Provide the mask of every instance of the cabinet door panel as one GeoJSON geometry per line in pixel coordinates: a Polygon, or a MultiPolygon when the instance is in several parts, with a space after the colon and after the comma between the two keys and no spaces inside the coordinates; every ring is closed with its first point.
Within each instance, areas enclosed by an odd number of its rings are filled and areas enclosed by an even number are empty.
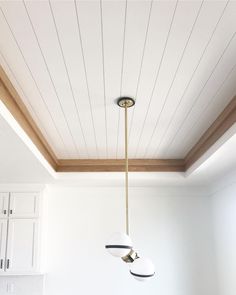
{"type": "Polygon", "coordinates": [[[36,271],[37,263],[37,255],[38,233],[38,221],[35,219],[10,219],[8,227],[8,233],[6,265],[6,272],[23,273],[32,272],[36,271]]]}
{"type": "Polygon", "coordinates": [[[0,273],[4,272],[5,261],[6,247],[7,228],[7,220],[1,219],[0,220],[0,273]]]}
{"type": "Polygon", "coordinates": [[[4,191],[4,193],[0,192],[0,218],[7,218],[8,214],[8,207],[9,197],[9,193],[5,193],[4,191]]]}
{"type": "Polygon", "coordinates": [[[11,193],[10,196],[9,217],[12,218],[31,218],[38,217],[39,205],[39,194],[37,193],[11,193]]]}

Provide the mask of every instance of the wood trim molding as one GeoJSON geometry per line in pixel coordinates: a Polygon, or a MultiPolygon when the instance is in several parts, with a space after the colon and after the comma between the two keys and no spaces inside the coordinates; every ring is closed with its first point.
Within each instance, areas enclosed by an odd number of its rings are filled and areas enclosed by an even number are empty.
{"type": "Polygon", "coordinates": [[[206,152],[228,129],[232,127],[235,122],[236,124],[236,96],[234,96],[230,102],[223,111],[217,118],[213,123],[201,137],[197,143],[194,146],[188,153],[185,158],[185,162],[186,170],[192,166],[202,155],[206,153],[206,152]]]}
{"type": "MultiPolygon", "coordinates": [[[[73,160],[59,160],[57,171],[60,172],[110,172],[125,171],[125,160],[121,159],[113,160],[105,159],[107,160],[99,160],[95,159],[91,160],[79,160],[75,159],[73,160]]],[[[129,159],[129,172],[150,172],[159,171],[165,172],[170,171],[174,172],[179,171],[185,171],[184,160],[174,159],[159,160],[153,159],[129,159]]]]}
{"type": "MultiPolygon", "coordinates": [[[[0,67],[0,99],[39,150],[48,162],[56,172],[115,172],[124,171],[124,160],[112,160],[106,159],[100,160],[94,159],[90,160],[86,159],[82,160],[74,159],[69,159],[61,160],[56,157],[52,149],[47,142],[40,130],[37,126],[16,90],[12,84],[1,66],[0,67]]],[[[129,159],[129,171],[138,172],[184,172],[190,167],[216,142],[236,121],[236,95],[228,105],[214,122],[202,136],[193,148],[188,153],[184,159],[129,159]]]]}
{"type": "Polygon", "coordinates": [[[57,159],[51,148],[47,142],[43,135],[35,123],[33,119],[28,111],[19,95],[12,84],[1,66],[0,67],[0,99],[10,112],[22,128],[31,139],[45,158],[54,169],[55,171],[57,167],[57,159]]]}

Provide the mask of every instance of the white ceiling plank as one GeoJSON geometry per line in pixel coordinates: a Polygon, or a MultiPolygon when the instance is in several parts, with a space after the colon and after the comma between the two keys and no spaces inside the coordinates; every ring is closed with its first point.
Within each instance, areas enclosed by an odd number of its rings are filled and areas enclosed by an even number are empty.
{"type": "Polygon", "coordinates": [[[226,75],[225,77],[219,85],[219,87],[212,87],[214,89],[214,93],[209,99],[205,99],[199,107],[194,109],[194,113],[191,117],[191,123],[184,125],[188,128],[183,128],[178,137],[175,143],[175,148],[170,151],[172,155],[178,155],[178,157],[182,157],[186,155],[196,142],[196,138],[200,138],[207,125],[209,127],[230,101],[236,92],[236,87],[235,83],[236,77],[236,64],[234,64],[226,75]],[[182,142],[186,142],[186,146],[184,148],[182,142]]]}
{"type": "Polygon", "coordinates": [[[46,64],[51,83],[53,88],[64,119],[66,123],[68,131],[70,135],[76,151],[77,153],[77,157],[81,158],[88,156],[79,120],[76,103],[74,97],[73,89],[70,86],[70,78],[68,75],[67,62],[61,43],[60,36],[57,30],[57,25],[52,8],[48,2],[37,2],[37,6],[34,2],[27,2],[26,7],[32,24],[32,28],[38,41],[41,52],[46,64]],[[42,22],[41,14],[44,16],[44,21],[42,22]]]}
{"type": "MultiPolygon", "coordinates": [[[[12,59],[14,60],[16,52],[19,50],[31,76],[31,81],[28,80],[27,85],[33,86],[32,79],[36,82],[36,88],[40,91],[40,95],[55,121],[57,127],[61,132],[70,151],[70,155],[75,157],[76,155],[70,136],[64,123],[63,118],[50,82],[45,67],[44,62],[41,56],[25,11],[24,7],[21,2],[1,2],[8,26],[10,26],[7,31],[6,34],[13,39],[12,42],[17,42],[17,51],[15,47],[7,46],[5,48],[5,52],[7,52],[9,56],[12,55],[12,59]],[[17,15],[14,13],[17,9],[17,15]]],[[[34,97],[35,108],[39,108],[38,103],[42,101],[34,97]]],[[[19,67],[19,78],[23,73],[19,67]]]]}
{"type": "MultiPolygon", "coordinates": [[[[140,107],[136,109],[134,122],[136,133],[134,131],[131,138],[133,146],[136,152],[139,146],[144,150],[150,138],[158,116],[161,114],[162,108],[165,103],[165,98],[175,71],[177,67],[188,38],[195,19],[198,13],[201,2],[197,2],[191,6],[186,2],[179,2],[177,8],[174,4],[168,18],[169,22],[166,27],[166,35],[164,41],[164,48],[162,48],[160,60],[156,65],[156,72],[154,76],[154,84],[150,86],[151,93],[149,95],[142,92],[142,100],[139,101],[140,107]]],[[[148,74],[143,75],[144,79],[150,79],[148,74]]],[[[159,39],[153,39],[158,43],[159,39]]]]}
{"type": "MultiPolygon", "coordinates": [[[[0,39],[1,53],[1,64],[4,69],[8,75],[16,90],[20,93],[24,103],[28,105],[27,101],[30,100],[30,104],[34,107],[34,111],[37,113],[40,120],[34,118],[37,125],[38,125],[42,132],[44,128],[47,128],[48,140],[52,139],[52,148],[58,156],[65,155],[69,156],[61,139],[60,135],[58,131],[58,126],[55,125],[50,114],[45,107],[45,105],[26,65],[12,37],[9,33],[8,28],[2,15],[0,17],[0,30],[2,38],[0,39]],[[24,94],[22,96],[22,90],[24,90],[24,94]]],[[[30,113],[32,114],[30,110],[29,108],[30,113]]]]}
{"type": "MultiPolygon", "coordinates": [[[[52,2],[52,6],[54,13],[58,31],[63,49],[64,54],[67,66],[72,90],[75,101],[78,114],[78,118],[80,121],[81,135],[84,139],[84,142],[86,146],[87,152],[89,158],[96,156],[96,146],[95,137],[93,133],[93,127],[88,95],[86,84],[85,72],[83,65],[83,58],[81,49],[80,40],[77,21],[76,18],[76,5],[72,2],[68,2],[62,1],[60,2],[52,2]]],[[[79,146],[82,143],[78,141],[79,146]]],[[[85,152],[84,157],[87,156],[85,152]]]]}
{"type": "Polygon", "coordinates": [[[196,66],[214,28],[226,4],[222,1],[214,5],[214,9],[212,9],[212,3],[207,2],[203,2],[201,7],[200,5],[194,21],[191,25],[191,28],[188,34],[187,40],[182,52],[177,66],[174,71],[174,74],[168,89],[164,97],[164,102],[161,108],[161,113],[158,115],[157,120],[152,131],[151,136],[146,144],[139,148],[139,156],[142,157],[146,156],[153,157],[158,157],[158,150],[164,137],[176,109],[182,102],[183,97],[182,96],[183,90],[187,84],[196,66]]]}
{"type": "MultiPolygon", "coordinates": [[[[161,149],[159,154],[162,155],[162,151],[168,158],[168,150],[170,150],[174,144],[179,132],[190,115],[196,103],[200,100],[210,99],[202,96],[202,94],[208,86],[209,81],[213,78],[219,67],[225,55],[227,56],[228,52],[228,47],[230,47],[231,42],[234,43],[233,39],[235,31],[235,25],[236,7],[235,2],[232,6],[231,3],[227,8],[221,21],[219,24],[217,29],[193,77],[190,84],[185,92],[184,98],[174,117],[172,121],[172,128],[169,129],[169,133],[163,142],[163,145],[161,149]],[[234,26],[232,25],[234,22],[234,26]]],[[[214,85],[213,90],[218,86],[214,85]]]]}
{"type": "Polygon", "coordinates": [[[98,153],[97,158],[106,158],[106,131],[105,112],[104,99],[103,84],[102,49],[101,27],[101,23],[100,4],[99,2],[87,1],[89,2],[77,1],[77,8],[83,46],[84,55],[89,88],[94,124],[98,153]]]}
{"type": "Polygon", "coordinates": [[[165,3],[161,1],[156,1],[153,5],[148,34],[146,49],[143,65],[142,73],[137,94],[136,105],[133,112],[132,125],[130,129],[130,145],[133,152],[133,158],[137,152],[138,142],[140,142],[140,149],[148,143],[141,140],[144,126],[148,115],[151,98],[155,87],[155,83],[158,78],[166,52],[171,32],[175,17],[176,10],[178,6],[178,2],[172,1],[165,3]]]}
{"type": "MultiPolygon", "coordinates": [[[[123,38],[123,28],[125,9],[125,1],[117,1],[113,2],[109,1],[102,1],[103,23],[104,54],[105,85],[105,90],[107,106],[107,122],[108,144],[108,158],[116,158],[117,129],[117,125],[120,108],[116,104],[116,100],[120,95],[120,85],[121,73],[123,38]]],[[[121,120],[125,119],[124,118],[121,112],[121,120]]]]}
{"type": "MultiPolygon", "coordinates": [[[[126,23],[124,41],[124,55],[123,74],[121,78],[120,95],[123,96],[129,96],[134,97],[136,92],[137,85],[139,74],[142,58],[143,51],[143,47],[145,40],[146,28],[148,20],[151,1],[139,1],[129,2],[128,0],[127,6],[126,23]]],[[[123,120],[124,122],[123,112],[121,112],[120,124],[118,128],[118,135],[117,158],[124,158],[124,131],[123,120]]],[[[130,155],[132,158],[132,147],[130,147],[130,155]]],[[[129,125],[131,121],[131,119],[129,115],[129,125]]]]}
{"type": "Polygon", "coordinates": [[[6,61],[5,56],[4,58],[1,52],[0,54],[0,62],[4,69],[7,75],[17,90],[26,107],[29,111],[33,119],[38,125],[43,135],[47,140],[49,144],[56,156],[56,157],[61,158],[65,156],[65,152],[64,147],[61,141],[56,128],[54,126],[50,116],[46,116],[49,114],[46,112],[38,112],[41,110],[37,109],[35,110],[31,102],[32,99],[29,99],[26,94],[25,91],[22,86],[19,82],[14,73],[12,69],[6,61]],[[48,129],[48,125],[50,126],[48,129]]]}

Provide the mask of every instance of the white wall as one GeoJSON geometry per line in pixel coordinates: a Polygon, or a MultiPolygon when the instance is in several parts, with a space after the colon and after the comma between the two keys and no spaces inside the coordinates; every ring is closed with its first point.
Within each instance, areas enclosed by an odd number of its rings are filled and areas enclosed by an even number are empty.
{"type": "Polygon", "coordinates": [[[210,198],[204,196],[200,189],[140,188],[130,188],[130,200],[131,236],[139,254],[150,257],[156,265],[156,278],[146,283],[137,282],[130,276],[126,264],[108,254],[104,247],[106,240],[113,231],[124,231],[124,189],[119,187],[95,188],[64,187],[49,186],[46,191],[47,211],[45,222],[46,228],[45,259],[47,267],[46,272],[45,295],[72,295],[76,294],[91,295],[96,294],[111,295],[130,294],[195,295],[216,295],[216,283],[212,232],[210,216],[210,198]]]}
{"type": "Polygon", "coordinates": [[[215,243],[217,258],[218,279],[219,285],[219,295],[236,295],[236,176],[232,183],[228,183],[225,187],[221,188],[211,196],[213,218],[215,239],[215,243]]]}

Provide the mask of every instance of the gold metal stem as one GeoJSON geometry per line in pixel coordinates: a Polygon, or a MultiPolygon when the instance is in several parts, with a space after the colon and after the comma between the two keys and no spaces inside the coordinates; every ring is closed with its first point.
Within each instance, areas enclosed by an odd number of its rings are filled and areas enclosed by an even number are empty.
{"type": "Polygon", "coordinates": [[[127,123],[128,125],[127,118],[127,104],[125,104],[125,182],[126,200],[126,232],[128,236],[129,234],[129,207],[128,190],[128,132],[127,123]]]}
{"type": "Polygon", "coordinates": [[[129,205],[128,186],[128,169],[129,171],[128,162],[128,108],[134,106],[135,102],[133,98],[129,97],[120,97],[117,102],[118,106],[124,108],[125,108],[125,190],[126,216],[126,232],[128,236],[129,234],[129,205]]]}

